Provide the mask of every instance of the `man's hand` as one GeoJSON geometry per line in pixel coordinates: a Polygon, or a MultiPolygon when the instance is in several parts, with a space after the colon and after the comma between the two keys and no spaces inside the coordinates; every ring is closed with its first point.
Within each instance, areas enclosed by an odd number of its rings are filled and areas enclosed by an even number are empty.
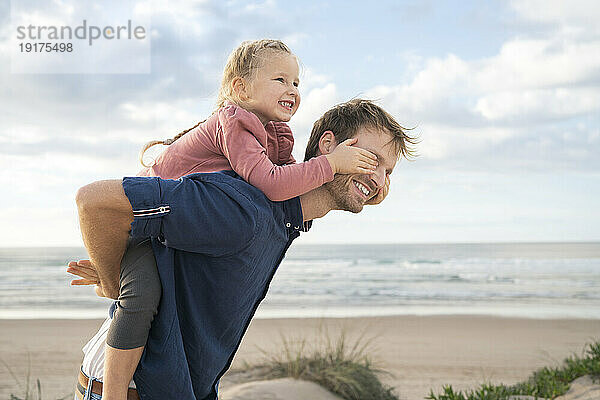
{"type": "Polygon", "coordinates": [[[377,194],[366,202],[365,204],[370,205],[376,205],[382,202],[387,196],[389,192],[390,180],[389,175],[386,175],[384,187],[379,190],[377,194]]]}
{"type": "Polygon", "coordinates": [[[111,298],[104,293],[102,286],[98,277],[98,273],[93,265],[90,260],[80,260],[76,262],[74,260],[68,264],[67,272],[78,276],[83,279],[74,279],[71,281],[71,285],[96,285],[95,290],[96,294],[100,297],[104,297],[111,298]]]}

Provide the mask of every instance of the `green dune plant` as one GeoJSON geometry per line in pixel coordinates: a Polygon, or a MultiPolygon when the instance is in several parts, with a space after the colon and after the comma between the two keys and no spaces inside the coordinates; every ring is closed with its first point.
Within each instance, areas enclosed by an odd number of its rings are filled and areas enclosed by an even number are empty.
{"type": "Polygon", "coordinates": [[[253,379],[273,379],[289,377],[315,382],[335,394],[347,400],[399,400],[398,396],[394,392],[394,388],[387,386],[380,381],[379,376],[388,373],[377,367],[367,353],[374,338],[366,339],[364,334],[352,341],[348,339],[346,331],[343,331],[334,339],[326,332],[317,336],[316,344],[308,339],[291,340],[281,335],[282,351],[274,353],[260,349],[263,355],[263,361],[255,364],[244,363],[244,370],[250,370],[255,371],[253,379]]]}
{"type": "Polygon", "coordinates": [[[432,390],[426,399],[433,400],[503,400],[516,395],[526,395],[541,399],[553,399],[566,393],[569,389],[571,382],[580,377],[590,375],[595,382],[600,382],[600,342],[596,341],[586,345],[582,356],[573,355],[565,359],[561,365],[556,367],[544,367],[533,373],[526,381],[512,385],[499,385],[483,384],[477,389],[463,392],[454,390],[450,384],[443,387],[443,393],[434,394],[432,390]]]}

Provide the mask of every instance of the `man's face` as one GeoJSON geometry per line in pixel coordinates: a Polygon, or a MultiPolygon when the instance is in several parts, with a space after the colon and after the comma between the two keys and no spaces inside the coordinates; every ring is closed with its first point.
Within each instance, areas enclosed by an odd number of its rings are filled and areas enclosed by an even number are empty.
{"type": "Polygon", "coordinates": [[[324,184],[324,188],[330,193],[335,202],[334,209],[339,209],[357,213],[361,211],[366,201],[375,196],[379,190],[385,185],[385,179],[392,171],[398,159],[392,142],[391,144],[392,136],[389,132],[370,127],[359,128],[359,133],[355,136],[358,140],[355,146],[368,150],[376,155],[379,163],[375,173],[371,174],[352,174],[348,175],[340,174],[336,174],[333,181],[324,184]]]}

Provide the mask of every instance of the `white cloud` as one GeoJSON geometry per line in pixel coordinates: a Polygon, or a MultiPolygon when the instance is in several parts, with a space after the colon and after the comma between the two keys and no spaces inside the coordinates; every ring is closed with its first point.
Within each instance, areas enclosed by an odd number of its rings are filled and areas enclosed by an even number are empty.
{"type": "Polygon", "coordinates": [[[148,1],[138,1],[133,8],[134,14],[146,17],[152,16],[169,17],[175,20],[179,19],[188,20],[197,20],[206,14],[206,10],[210,5],[210,1],[204,0],[152,0],[148,1]]]}
{"type": "Polygon", "coordinates": [[[412,127],[421,127],[427,122],[447,122],[451,125],[459,125],[467,118],[473,119],[471,110],[475,100],[471,99],[470,84],[471,66],[465,61],[454,55],[448,55],[445,59],[433,58],[426,61],[422,70],[415,74],[413,79],[408,83],[396,86],[388,86],[380,85],[366,91],[364,97],[379,101],[384,108],[393,114],[403,126],[412,127]]]}
{"type": "Polygon", "coordinates": [[[411,50],[404,50],[397,53],[397,58],[400,65],[402,65],[403,73],[403,80],[409,80],[413,78],[418,72],[422,70],[425,61],[424,57],[417,52],[413,49],[411,50]]]}
{"type": "Polygon", "coordinates": [[[594,144],[600,142],[600,128],[596,128],[596,129],[588,133],[588,143],[590,144],[594,144]]]}
{"type": "Polygon", "coordinates": [[[563,26],[579,26],[584,25],[588,28],[597,25],[600,14],[597,1],[593,0],[572,0],[567,2],[560,0],[511,0],[510,5],[522,18],[533,21],[548,22],[557,23],[563,26]]]}
{"type": "Polygon", "coordinates": [[[427,123],[419,127],[418,131],[420,135],[421,143],[418,147],[420,155],[426,158],[435,160],[456,158],[466,159],[470,159],[476,154],[488,148],[496,145],[511,137],[517,135],[514,129],[493,126],[481,128],[482,127],[454,127],[450,125],[443,125],[431,123],[427,123]]]}
{"type": "Polygon", "coordinates": [[[542,88],[557,87],[585,82],[600,77],[598,67],[600,63],[600,41],[582,42],[572,41],[560,36],[555,36],[544,39],[515,39],[505,43],[497,56],[472,65],[474,86],[482,91],[533,88],[542,88]]]}
{"type": "Polygon", "coordinates": [[[16,123],[10,127],[4,129],[4,134],[0,137],[2,141],[9,142],[17,142],[25,144],[30,144],[39,142],[50,137],[49,136],[48,131],[41,126],[32,122],[19,122],[21,123],[16,123]]]}
{"type": "Polygon", "coordinates": [[[575,88],[565,88],[496,92],[479,98],[475,107],[476,111],[488,120],[498,120],[525,115],[552,118],[568,117],[600,110],[600,91],[594,88],[579,87],[575,88]]]}
{"type": "MultiPolygon", "coordinates": [[[[600,171],[599,92],[596,85],[600,82],[600,14],[595,2],[516,1],[511,4],[521,22],[518,33],[504,42],[495,55],[477,59],[470,55],[437,53],[435,57],[425,56],[428,50],[388,51],[394,62],[372,64],[368,71],[356,69],[352,63],[339,64],[334,58],[313,59],[301,76],[302,105],[291,121],[296,140],[294,156],[300,160],[313,123],[328,108],[348,98],[341,97],[342,89],[356,90],[347,76],[376,74],[379,68],[399,69],[392,85],[383,85],[364,92],[364,97],[375,98],[405,126],[415,126],[423,141],[419,149],[422,156],[416,163],[404,163],[394,172],[392,193],[381,208],[369,208],[360,217],[334,213],[309,239],[331,243],[331,236],[346,241],[348,236],[339,236],[340,225],[352,229],[363,221],[368,231],[350,239],[357,241],[400,241],[493,238],[483,231],[456,237],[457,230],[476,229],[456,215],[456,204],[474,220],[498,222],[505,216],[495,216],[495,208],[476,210],[491,199],[471,195],[491,192],[500,204],[523,188],[539,192],[527,175],[515,186],[520,174],[506,174],[506,170],[544,173],[568,170],[600,171]],[[483,171],[477,184],[455,178],[463,171],[483,171]],[[428,171],[411,179],[411,172],[427,166],[438,167],[439,174],[428,171]],[[499,191],[498,176],[488,174],[493,170],[505,179],[499,191]],[[335,73],[336,68],[346,68],[347,75],[335,73]]],[[[2,217],[1,226],[11,226],[11,232],[5,232],[3,244],[80,244],[72,200],[77,187],[93,180],[132,174],[138,171],[137,151],[146,140],[168,138],[210,115],[226,54],[242,40],[263,37],[281,37],[308,60],[314,53],[308,48],[317,37],[334,40],[336,25],[311,30],[301,16],[282,13],[283,3],[261,2],[251,5],[238,1],[217,2],[213,1],[164,0],[151,2],[139,0],[133,16],[152,17],[152,74],[114,77],[109,75],[33,75],[25,77],[7,73],[10,23],[0,25],[0,64],[4,65],[0,83],[3,95],[0,101],[0,185],[11,188],[10,215],[2,217]],[[37,224],[44,217],[45,226],[37,228],[37,224]]],[[[316,3],[303,7],[307,19],[336,11],[316,3]]],[[[61,6],[58,15],[80,24],[82,16],[80,5],[71,10],[61,6]]],[[[49,9],[70,0],[55,0],[37,5],[38,17],[52,14],[49,9]]],[[[557,193],[536,201],[513,199],[528,204],[546,204],[547,199],[560,198],[561,189],[572,180],[564,177],[557,193]]],[[[570,194],[552,210],[539,211],[541,220],[573,200],[570,194]]],[[[378,62],[382,55],[370,49],[359,54],[371,53],[378,62]]],[[[580,186],[588,190],[589,180],[582,177],[580,186]]],[[[544,229],[540,228],[538,237],[548,238],[544,229]]],[[[498,239],[512,238],[510,231],[498,239]]],[[[574,187],[575,196],[586,197],[574,187]]],[[[365,83],[356,78],[361,91],[365,83]]]]}
{"type": "Polygon", "coordinates": [[[80,154],[69,152],[62,154],[44,154],[33,157],[29,155],[11,155],[3,156],[0,165],[0,184],[4,187],[10,187],[13,195],[34,196],[27,197],[28,201],[40,202],[44,199],[40,194],[55,190],[69,192],[91,180],[112,177],[122,177],[125,173],[134,174],[142,167],[135,163],[137,154],[132,154],[128,158],[125,154],[121,157],[109,159],[97,157],[92,153],[80,154]]]}
{"type": "Polygon", "coordinates": [[[559,39],[543,40],[513,40],[505,44],[498,55],[487,59],[467,62],[452,54],[443,59],[435,58],[428,60],[422,70],[407,84],[393,87],[385,86],[376,87],[368,92],[369,96],[393,103],[394,107],[421,120],[428,118],[433,114],[440,113],[449,105],[460,106],[468,113],[475,111],[490,119],[516,116],[536,118],[542,114],[546,117],[565,117],[591,111],[598,106],[598,90],[594,88],[580,88],[589,81],[600,79],[600,42],[579,44],[573,43],[558,45],[559,39]],[[474,106],[471,111],[470,104],[474,106]]]}
{"type": "Polygon", "coordinates": [[[266,12],[272,10],[276,5],[275,1],[273,0],[264,0],[266,1],[258,2],[251,2],[247,4],[245,4],[244,9],[245,11],[250,12],[266,12]]]}
{"type": "Polygon", "coordinates": [[[131,103],[129,102],[120,104],[119,109],[125,118],[135,123],[160,122],[162,123],[167,122],[174,125],[182,124],[187,121],[192,121],[197,118],[197,114],[188,110],[189,106],[188,101],[172,104],[174,103],[158,102],[131,103]]]}
{"type": "MultiPolygon", "coordinates": [[[[73,15],[73,10],[71,9],[58,7],[42,10],[38,9],[34,10],[22,10],[17,7],[17,2],[12,2],[11,16],[11,20],[13,27],[22,26],[28,27],[29,25],[38,26],[61,26],[69,24],[73,15]]],[[[33,29],[33,35],[37,36],[37,31],[33,29]]]]}
{"type": "Polygon", "coordinates": [[[53,3],[57,6],[55,7],[61,10],[65,13],[65,14],[70,15],[74,13],[75,9],[72,5],[64,1],[58,0],[53,0],[53,3]]]}
{"type": "Polygon", "coordinates": [[[305,33],[297,32],[299,33],[295,33],[289,34],[287,35],[282,38],[282,41],[292,48],[292,52],[294,47],[300,44],[304,41],[306,41],[309,37],[309,35],[305,33]]]}
{"type": "Polygon", "coordinates": [[[332,82],[333,80],[329,75],[323,74],[309,67],[304,67],[300,59],[301,66],[300,81],[300,91],[303,96],[311,90],[311,89],[319,87],[323,87],[332,82]]]}
{"type": "MultiPolygon", "coordinates": [[[[536,38],[521,34],[505,42],[496,55],[479,59],[465,60],[454,54],[421,60],[415,55],[407,55],[413,60],[412,69],[419,68],[406,83],[394,86],[377,86],[367,92],[368,97],[380,99],[383,106],[394,114],[404,125],[417,126],[423,140],[420,151],[426,160],[449,160],[459,154],[469,154],[472,161],[498,150],[506,156],[506,163],[515,165],[501,145],[517,138],[531,146],[536,142],[538,149],[560,150],[563,165],[579,165],[588,158],[590,149],[586,149],[579,141],[595,142],[594,123],[573,133],[578,138],[566,140],[559,124],[569,125],[569,121],[576,116],[597,120],[600,110],[600,91],[596,85],[600,80],[600,36],[597,28],[600,10],[593,2],[578,2],[574,4],[563,2],[518,1],[511,3],[520,17],[527,21],[554,24],[557,28],[536,33],[536,38]]],[[[529,162],[551,163],[550,151],[532,153],[529,162]]]]}
{"type": "MultiPolygon", "coordinates": [[[[117,133],[127,134],[122,140],[136,140],[173,135],[207,117],[212,110],[226,53],[243,39],[257,35],[271,18],[266,13],[270,3],[264,3],[249,14],[238,4],[228,4],[209,1],[138,1],[132,13],[146,18],[152,15],[154,36],[152,46],[152,74],[143,74],[123,76],[107,75],[64,75],[58,79],[51,75],[19,75],[4,73],[0,76],[0,82],[4,94],[0,100],[0,117],[4,120],[0,132],[0,140],[18,143],[41,141],[51,138],[74,139],[70,146],[74,143],[82,143],[79,139],[89,137],[116,138],[117,133]],[[238,24],[244,18],[254,18],[255,25],[238,24]],[[189,35],[192,29],[201,29],[196,34],[189,35]],[[242,26],[243,30],[230,28],[242,26]]],[[[58,10],[54,2],[19,7],[18,22],[31,19],[22,15],[28,8],[33,10],[34,20],[46,24],[56,15],[56,23],[68,19],[79,24],[92,5],[77,4],[72,10],[65,6],[58,10]]],[[[2,24],[0,42],[0,64],[9,66],[10,24],[2,24]]],[[[293,35],[289,29],[283,29],[276,21],[270,24],[274,37],[279,30],[284,34],[293,35]]]]}
{"type": "Polygon", "coordinates": [[[76,208],[73,202],[64,207],[11,207],[4,209],[3,215],[0,218],[0,226],[7,227],[11,227],[10,231],[2,241],[2,245],[7,247],[18,246],[30,246],[40,244],[47,246],[82,246],[81,235],[79,229],[76,208]]]}

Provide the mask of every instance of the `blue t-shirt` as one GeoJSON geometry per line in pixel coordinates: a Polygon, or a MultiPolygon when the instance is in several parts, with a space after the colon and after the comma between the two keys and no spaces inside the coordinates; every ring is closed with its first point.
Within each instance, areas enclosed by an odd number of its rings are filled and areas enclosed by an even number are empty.
{"type": "Polygon", "coordinates": [[[176,180],[166,180],[154,177],[129,177],[123,179],[123,187],[134,211],[131,235],[134,239],[151,237],[162,286],[162,296],[157,315],[153,321],[146,347],[134,378],[141,399],[178,399],[211,400],[217,398],[216,388],[219,380],[229,367],[244,334],[259,304],[264,298],[274,274],[291,242],[305,229],[299,197],[283,202],[272,202],[259,190],[247,183],[231,171],[207,174],[192,174],[176,180]]]}

